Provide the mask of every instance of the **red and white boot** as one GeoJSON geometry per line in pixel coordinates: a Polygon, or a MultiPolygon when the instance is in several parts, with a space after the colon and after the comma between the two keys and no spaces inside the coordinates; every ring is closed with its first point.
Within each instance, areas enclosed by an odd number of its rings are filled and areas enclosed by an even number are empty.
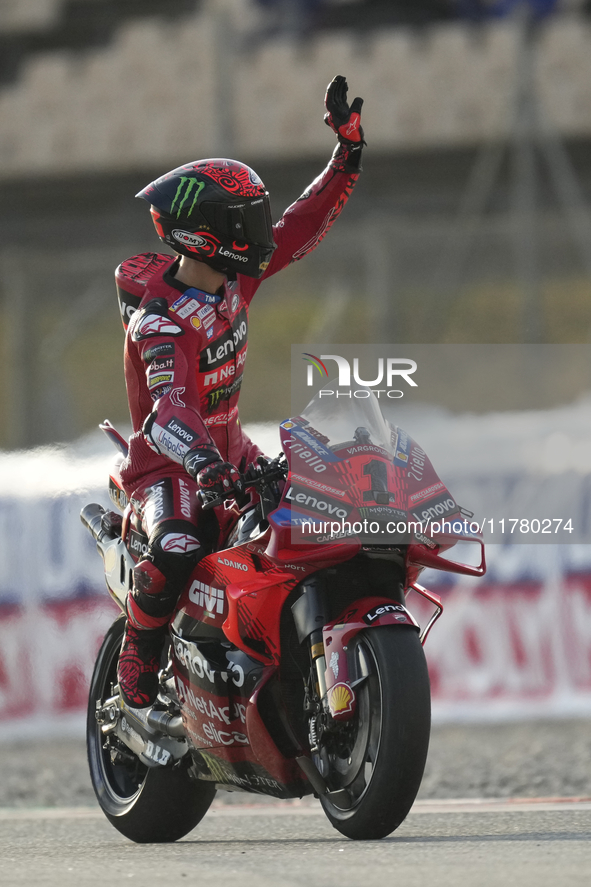
{"type": "Polygon", "coordinates": [[[160,661],[167,625],[154,629],[137,628],[128,618],[117,668],[119,690],[124,701],[130,708],[141,708],[150,706],[155,702],[158,692],[158,673],[160,669],[160,661]]]}

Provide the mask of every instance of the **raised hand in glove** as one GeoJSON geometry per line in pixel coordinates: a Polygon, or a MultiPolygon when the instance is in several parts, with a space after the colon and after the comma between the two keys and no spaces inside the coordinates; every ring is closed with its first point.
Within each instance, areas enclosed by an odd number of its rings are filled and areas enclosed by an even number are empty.
{"type": "Polygon", "coordinates": [[[340,143],[350,148],[360,148],[365,144],[363,130],[360,124],[360,114],[364,100],[359,97],[355,98],[350,107],[347,101],[348,86],[345,76],[337,75],[327,87],[325,102],[326,112],[324,116],[325,123],[333,129],[337,136],[340,143]]]}

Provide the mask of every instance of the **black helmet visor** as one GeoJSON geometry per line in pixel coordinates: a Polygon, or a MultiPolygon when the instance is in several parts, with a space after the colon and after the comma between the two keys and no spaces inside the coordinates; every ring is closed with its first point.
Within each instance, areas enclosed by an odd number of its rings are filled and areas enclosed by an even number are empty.
{"type": "Polygon", "coordinates": [[[232,240],[244,241],[248,243],[270,248],[274,247],[271,215],[268,194],[263,197],[229,204],[212,201],[204,201],[199,208],[208,223],[214,231],[232,240]]]}

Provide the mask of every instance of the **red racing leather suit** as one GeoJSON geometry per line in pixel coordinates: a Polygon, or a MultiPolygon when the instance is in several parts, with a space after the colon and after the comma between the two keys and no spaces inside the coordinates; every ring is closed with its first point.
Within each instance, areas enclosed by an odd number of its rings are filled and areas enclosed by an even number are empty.
{"type": "Polygon", "coordinates": [[[125,375],[133,429],[128,457],[121,467],[121,479],[130,499],[134,490],[163,476],[185,476],[182,459],[189,449],[201,445],[215,445],[222,459],[242,469],[260,452],[241,429],[238,413],[238,401],[247,349],[248,307],[261,282],[314,249],[325,235],[347,201],[360,171],[347,165],[347,149],[338,145],[329,165],[296,202],[288,208],[273,230],[277,247],[261,280],[238,274],[213,296],[175,281],[174,273],[180,259],[166,255],[144,254],[123,262],[116,273],[124,325],[132,312],[125,343],[125,375]]]}

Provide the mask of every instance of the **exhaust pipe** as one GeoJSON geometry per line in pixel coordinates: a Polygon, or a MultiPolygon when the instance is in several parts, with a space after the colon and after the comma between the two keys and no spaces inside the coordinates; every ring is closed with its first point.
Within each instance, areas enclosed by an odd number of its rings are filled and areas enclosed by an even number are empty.
{"type": "Polygon", "coordinates": [[[135,564],[120,535],[113,532],[102,518],[107,513],[101,505],[94,503],[90,503],[81,510],[80,517],[81,521],[96,541],[97,549],[101,556],[104,563],[106,584],[110,594],[124,612],[127,594],[132,585],[132,574],[135,564]]]}
{"type": "MultiPolygon", "coordinates": [[[[98,545],[108,538],[114,538],[109,536],[102,524],[102,518],[106,511],[102,506],[96,503],[90,503],[81,510],[80,517],[82,523],[89,531],[98,545]]],[[[100,553],[103,554],[103,551],[99,548],[100,553]]]]}
{"type": "Polygon", "coordinates": [[[185,729],[180,715],[172,715],[166,711],[156,710],[150,710],[147,715],[147,723],[153,729],[166,735],[173,737],[186,737],[185,729]]]}

